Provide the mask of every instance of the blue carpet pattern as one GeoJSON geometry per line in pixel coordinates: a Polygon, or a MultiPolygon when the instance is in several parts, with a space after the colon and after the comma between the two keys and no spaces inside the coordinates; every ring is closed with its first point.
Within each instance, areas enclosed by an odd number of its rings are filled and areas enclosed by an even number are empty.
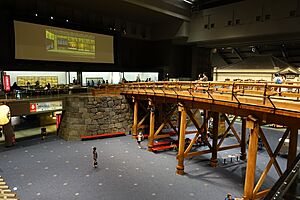
{"type": "MultiPolygon", "coordinates": [[[[242,197],[246,163],[242,161],[236,161],[225,164],[220,160],[218,169],[209,167],[210,155],[200,156],[185,160],[185,169],[186,175],[182,176],[175,174],[177,162],[176,157],[177,151],[168,151],[154,154],[146,150],[146,142],[142,143],[144,149],[139,149],[135,141],[129,136],[97,140],[83,141],[65,141],[55,136],[51,136],[44,141],[37,139],[19,142],[15,147],[7,149],[0,148],[0,175],[4,177],[7,183],[17,194],[21,200],[31,200],[35,199],[48,200],[71,200],[75,199],[88,200],[151,200],[155,199],[172,200],[223,200],[228,192],[240,197],[242,197]],[[98,168],[93,168],[92,151],[93,146],[97,147],[98,157],[98,168]]],[[[258,153],[257,171],[261,173],[269,158],[264,150],[258,153]]],[[[283,132],[269,130],[265,131],[273,134],[266,134],[270,140],[270,144],[274,145],[283,132]]],[[[275,182],[278,177],[273,168],[264,187],[275,182]]],[[[220,157],[230,153],[239,153],[239,149],[219,153],[220,157]]],[[[281,166],[286,166],[286,159],[279,156],[278,160],[281,166]]],[[[234,138],[229,138],[225,140],[227,144],[234,143],[234,138]]]]}

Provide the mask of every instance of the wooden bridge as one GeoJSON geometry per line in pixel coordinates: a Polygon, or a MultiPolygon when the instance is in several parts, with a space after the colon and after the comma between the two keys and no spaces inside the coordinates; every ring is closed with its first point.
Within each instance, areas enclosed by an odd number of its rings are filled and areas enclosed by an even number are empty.
{"type": "Polygon", "coordinates": [[[292,163],[296,157],[297,151],[297,146],[298,130],[300,126],[300,82],[285,84],[259,83],[249,82],[141,82],[139,83],[128,83],[117,86],[120,90],[122,94],[127,95],[134,103],[133,137],[137,134],[138,128],[145,127],[143,124],[148,117],[150,117],[149,127],[148,150],[152,151],[154,140],[171,136],[167,133],[162,133],[163,128],[168,124],[179,136],[179,148],[177,158],[178,162],[177,169],[177,174],[184,174],[184,158],[191,157],[211,153],[210,163],[212,167],[217,167],[217,155],[218,151],[226,150],[236,148],[241,148],[241,154],[240,158],[247,161],[247,165],[243,199],[247,200],[258,199],[262,198],[271,189],[260,190],[272,165],[280,177],[283,173],[276,159],[278,153],[287,137],[290,139],[287,165],[287,169],[291,167],[292,163]],[[276,124],[287,127],[285,132],[281,140],[274,151],[272,151],[261,127],[266,124],[276,124]],[[260,176],[259,180],[255,183],[255,174],[258,144],[258,137],[262,140],[270,159],[264,170],[260,176]],[[196,135],[186,148],[185,142],[187,115],[197,129],[196,135]],[[236,144],[224,146],[222,144],[230,130],[231,130],[237,140],[236,144]],[[224,118],[228,125],[224,133],[219,137],[218,129],[220,114],[224,118]],[[192,151],[193,146],[196,142],[200,138],[207,145],[208,149],[199,151],[192,151]],[[242,119],[242,127],[241,134],[238,134],[233,125],[239,115],[242,119]],[[195,117],[194,110],[199,109],[204,110],[204,119],[202,123],[195,117]],[[174,114],[177,109],[180,113],[178,123],[178,128],[175,127],[170,118],[174,114]],[[213,117],[213,126],[210,141],[207,136],[208,120],[213,117]],[[246,153],[246,128],[251,129],[249,138],[248,155],[246,153]],[[163,108],[165,104],[169,106],[167,114],[163,108]],[[236,116],[230,121],[228,114],[236,116]],[[147,100],[147,107],[140,102],[147,100]],[[139,119],[142,112],[146,113],[139,119]]]}

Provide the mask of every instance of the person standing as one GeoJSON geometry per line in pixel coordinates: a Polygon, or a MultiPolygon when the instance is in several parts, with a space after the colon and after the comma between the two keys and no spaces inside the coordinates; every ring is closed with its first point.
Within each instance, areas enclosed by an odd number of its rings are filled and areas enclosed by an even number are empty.
{"type": "Polygon", "coordinates": [[[137,134],[137,139],[138,147],[141,149],[142,148],[141,143],[144,138],[142,131],[139,131],[138,136],[137,134]]]}
{"type": "Polygon", "coordinates": [[[208,81],[208,76],[207,78],[205,71],[203,74],[202,72],[202,77],[199,73],[199,81],[208,81]]]}
{"type": "Polygon", "coordinates": [[[235,200],[234,196],[233,198],[232,195],[229,193],[228,193],[225,199],[226,200],[235,200]]]}
{"type": "Polygon", "coordinates": [[[281,76],[279,75],[281,74],[276,73],[274,78],[273,81],[275,84],[282,84],[283,82],[283,80],[281,76]]]}
{"type": "Polygon", "coordinates": [[[93,167],[96,168],[97,168],[98,164],[97,161],[98,155],[96,149],[96,147],[93,147],[93,167]]]}

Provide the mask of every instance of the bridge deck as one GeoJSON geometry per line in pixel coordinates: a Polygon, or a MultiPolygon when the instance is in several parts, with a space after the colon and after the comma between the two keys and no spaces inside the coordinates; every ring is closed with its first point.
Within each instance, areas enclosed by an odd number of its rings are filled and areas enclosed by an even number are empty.
{"type": "Polygon", "coordinates": [[[253,83],[225,82],[155,82],[153,83],[134,83],[124,84],[122,90],[122,94],[139,95],[168,98],[184,101],[191,101],[201,103],[207,103],[213,105],[220,105],[242,109],[245,109],[288,116],[295,118],[300,118],[300,83],[286,84],[253,83]]]}

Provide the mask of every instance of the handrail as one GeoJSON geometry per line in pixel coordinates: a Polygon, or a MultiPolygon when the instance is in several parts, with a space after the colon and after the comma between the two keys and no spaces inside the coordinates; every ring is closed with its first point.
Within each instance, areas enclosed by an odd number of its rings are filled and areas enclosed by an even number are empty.
{"type": "Polygon", "coordinates": [[[213,81],[209,82],[193,81],[181,81],[173,82],[161,81],[159,82],[146,82],[126,83],[115,86],[119,88],[120,93],[127,94],[139,94],[161,96],[177,98],[186,98],[190,97],[193,99],[213,100],[213,102],[218,101],[234,103],[237,103],[239,108],[242,105],[258,105],[273,110],[272,112],[279,110],[286,110],[300,113],[300,82],[295,82],[287,84],[274,84],[266,82],[262,83],[236,82],[219,82],[213,81]]]}
{"type": "Polygon", "coordinates": [[[283,199],[283,197],[288,190],[292,183],[297,177],[300,169],[300,155],[299,153],[292,165],[293,167],[290,168],[284,172],[284,173],[278,180],[274,185],[268,194],[262,199],[265,200],[278,200],[283,199]]]}

